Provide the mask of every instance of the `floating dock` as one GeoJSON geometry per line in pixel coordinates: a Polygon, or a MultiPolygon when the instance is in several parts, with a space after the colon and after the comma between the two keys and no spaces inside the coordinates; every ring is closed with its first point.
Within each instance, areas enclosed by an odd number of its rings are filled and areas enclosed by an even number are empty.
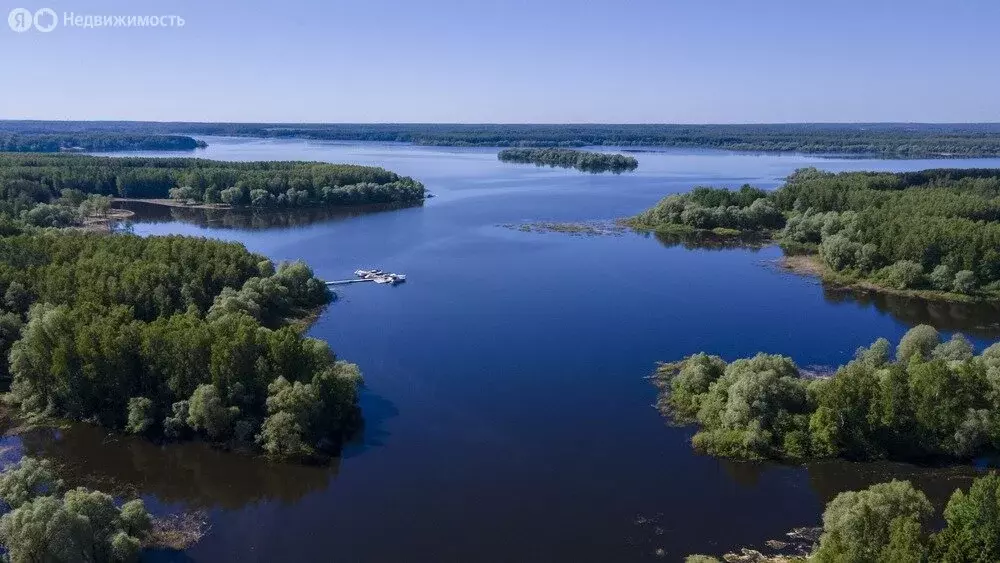
{"type": "Polygon", "coordinates": [[[377,269],[366,270],[360,269],[354,272],[358,279],[330,281],[325,282],[327,286],[344,285],[354,283],[369,282],[373,282],[381,284],[394,285],[405,282],[407,277],[403,274],[399,274],[387,272],[377,269]]]}

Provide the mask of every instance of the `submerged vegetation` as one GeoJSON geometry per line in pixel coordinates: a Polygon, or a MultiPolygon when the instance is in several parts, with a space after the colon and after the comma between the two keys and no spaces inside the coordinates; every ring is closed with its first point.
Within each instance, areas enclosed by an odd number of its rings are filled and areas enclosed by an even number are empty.
{"type": "Polygon", "coordinates": [[[207,143],[187,136],[175,135],[108,133],[74,133],[70,134],[36,133],[18,134],[0,133],[0,152],[30,152],[35,153],[68,152],[155,151],[171,151],[192,150],[206,147],[207,143]]]}
{"type": "Polygon", "coordinates": [[[380,168],[345,164],[339,165],[314,162],[226,162],[189,158],[118,158],[75,155],[0,155],[0,213],[15,217],[38,206],[57,204],[64,193],[132,198],[168,198],[189,203],[222,203],[234,206],[250,206],[258,208],[355,205],[418,202],[423,200],[426,191],[421,183],[380,168]]]}
{"type": "Polygon", "coordinates": [[[1000,344],[995,344],[976,356],[970,343],[959,334],[942,343],[936,330],[925,324],[911,329],[893,350],[885,338],[857,351],[855,358],[829,377],[810,377],[788,357],[764,354],[728,363],[718,357],[702,353],[658,367],[655,378],[662,391],[658,404],[662,413],[678,424],[696,423],[699,429],[691,441],[696,449],[714,455],[742,459],[773,459],[844,458],[862,461],[885,458],[907,460],[946,459],[964,460],[1000,449],[1000,344]]]}
{"type": "Polygon", "coordinates": [[[986,157],[1000,155],[1000,125],[987,123],[981,124],[759,124],[737,125],[600,124],[303,124],[143,122],[1,121],[0,131],[16,133],[75,133],[186,134],[357,141],[409,142],[421,145],[527,147],[641,146],[708,148],[748,151],[862,155],[895,158],[938,157],[986,157]]]}
{"type": "Polygon", "coordinates": [[[628,220],[629,225],[639,230],[658,232],[712,230],[736,233],[768,233],[785,246],[818,254],[831,279],[845,284],[860,283],[896,291],[920,291],[939,296],[960,295],[984,298],[1000,294],[1000,169],[943,169],[904,173],[848,172],[838,174],[803,168],[791,175],[780,189],[769,193],[746,185],[738,191],[699,187],[687,193],[667,196],[652,208],[628,220]]]}
{"type": "Polygon", "coordinates": [[[554,167],[574,168],[582,171],[594,173],[609,172],[619,173],[637,169],[638,161],[633,157],[617,154],[610,154],[588,151],[554,148],[513,148],[501,150],[498,154],[499,160],[506,162],[529,163],[541,166],[546,165],[554,167]]]}
{"type": "MultiPolygon", "coordinates": [[[[935,511],[924,493],[916,489],[907,481],[894,481],[872,485],[864,490],[842,492],[827,504],[822,519],[822,534],[809,556],[793,559],[821,563],[845,562],[854,563],[873,562],[928,563],[996,561],[1000,559],[1000,474],[991,473],[975,480],[966,492],[956,488],[943,512],[944,526],[935,531],[935,511]]],[[[695,554],[685,559],[689,563],[719,563],[717,558],[695,554]]],[[[768,559],[759,556],[754,561],[791,561],[787,558],[768,559]]]]}

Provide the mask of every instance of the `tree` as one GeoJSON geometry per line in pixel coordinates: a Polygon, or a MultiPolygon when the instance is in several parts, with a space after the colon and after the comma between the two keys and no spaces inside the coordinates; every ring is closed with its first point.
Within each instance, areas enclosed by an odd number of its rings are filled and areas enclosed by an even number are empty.
{"type": "Polygon", "coordinates": [[[935,267],[929,277],[932,286],[936,289],[942,291],[950,291],[953,289],[954,281],[954,275],[951,269],[945,264],[940,264],[935,267]]]}
{"type": "Polygon", "coordinates": [[[937,331],[932,327],[928,325],[918,325],[907,332],[901,340],[897,348],[896,357],[897,361],[904,363],[908,362],[915,356],[919,355],[920,358],[930,358],[932,352],[940,342],[940,337],[937,331]]]}
{"type": "Polygon", "coordinates": [[[914,489],[910,483],[905,481],[893,481],[874,485],[862,491],[852,491],[841,493],[828,504],[823,515],[823,531],[818,548],[813,557],[818,562],[849,562],[898,561],[892,557],[904,553],[911,554],[918,550],[912,543],[911,533],[919,532],[932,513],[932,507],[924,494],[914,489]]]}
{"type": "Polygon", "coordinates": [[[14,468],[9,468],[0,474],[0,499],[14,510],[35,497],[57,494],[63,488],[63,483],[55,474],[53,465],[50,460],[28,457],[23,457],[14,468]]]}
{"type": "Polygon", "coordinates": [[[956,273],[954,280],[954,284],[953,288],[955,292],[960,293],[969,294],[974,293],[978,286],[978,281],[974,272],[967,270],[963,270],[956,273]]]}
{"type": "Polygon", "coordinates": [[[932,538],[932,560],[946,562],[987,561],[1000,561],[1000,477],[995,473],[991,473],[986,476],[976,479],[967,494],[957,489],[950,499],[944,511],[946,526],[932,538]]]}
{"type": "Polygon", "coordinates": [[[154,406],[151,399],[144,397],[133,397],[129,399],[128,408],[128,420],[126,430],[131,433],[137,434],[141,434],[147,431],[154,423],[154,406]]]}
{"type": "Polygon", "coordinates": [[[217,388],[210,384],[204,384],[197,387],[189,400],[187,424],[196,431],[204,431],[208,437],[214,440],[223,439],[232,433],[232,424],[239,415],[239,408],[234,406],[230,407],[224,406],[217,388]]]}

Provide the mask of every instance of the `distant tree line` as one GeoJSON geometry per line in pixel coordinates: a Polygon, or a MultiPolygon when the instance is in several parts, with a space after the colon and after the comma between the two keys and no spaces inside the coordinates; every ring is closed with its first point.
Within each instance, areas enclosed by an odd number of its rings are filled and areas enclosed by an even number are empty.
{"type": "Polygon", "coordinates": [[[326,304],[332,296],[304,263],[288,263],[277,266],[237,244],[187,237],[143,237],[50,231],[0,237],[0,353],[10,361],[0,375],[10,385],[7,401],[28,418],[53,416],[95,422],[111,429],[162,439],[183,439],[196,436],[235,447],[258,450],[279,458],[313,458],[334,451],[361,423],[356,399],[361,379],[356,366],[339,361],[323,341],[304,337],[297,321],[326,304]]]}
{"type": "Polygon", "coordinates": [[[506,162],[527,163],[557,167],[572,168],[591,173],[611,172],[619,173],[636,169],[639,162],[633,157],[617,154],[609,154],[589,151],[555,148],[514,148],[501,150],[498,154],[499,160],[506,162]]]}
{"type": "MultiPolygon", "coordinates": [[[[877,484],[860,491],[848,491],[839,494],[827,504],[822,517],[822,534],[814,551],[801,560],[822,563],[955,563],[1000,561],[1000,476],[992,472],[974,480],[967,491],[956,489],[943,511],[943,527],[937,524],[933,507],[924,494],[907,481],[894,481],[877,484]]],[[[702,555],[687,557],[686,563],[719,563],[718,558],[702,555]]]]}
{"type": "Polygon", "coordinates": [[[49,204],[67,190],[83,193],[129,198],[173,198],[181,201],[200,203],[224,203],[236,206],[271,207],[335,206],[415,202],[422,201],[425,193],[423,184],[377,167],[310,162],[225,162],[188,158],[117,158],[76,155],[0,155],[0,212],[16,215],[39,204],[49,204]]]}
{"type": "Polygon", "coordinates": [[[67,152],[156,151],[180,151],[206,147],[207,143],[187,136],[173,135],[114,133],[82,133],[68,134],[46,133],[0,133],[0,152],[31,152],[36,153],[67,152]]]}
{"type": "Polygon", "coordinates": [[[711,148],[742,151],[864,155],[894,158],[944,157],[988,157],[1000,155],[1000,124],[904,124],[882,123],[858,124],[765,124],[731,125],[611,124],[562,125],[542,124],[289,124],[150,122],[77,122],[1,121],[0,132],[21,133],[80,133],[183,134],[394,142],[406,142],[424,145],[463,146],[536,147],[633,146],[711,148]]]}
{"type": "Polygon", "coordinates": [[[944,342],[933,327],[920,325],[910,330],[894,349],[885,338],[858,350],[853,360],[828,377],[811,377],[801,371],[789,357],[764,354],[731,362],[702,353],[658,367],[655,378],[662,390],[658,404],[662,412],[676,423],[697,423],[698,431],[691,440],[694,447],[709,454],[740,459],[777,459],[844,458],[856,460],[891,459],[909,460],[950,459],[964,460],[1000,449],[1000,342],[976,355],[970,343],[959,334],[944,342]]]}
{"type": "Polygon", "coordinates": [[[637,229],[668,233],[686,229],[709,230],[721,227],[741,232],[769,232],[780,242],[817,251],[826,266],[846,280],[866,280],[883,287],[899,290],[929,290],[970,295],[993,294],[1000,290],[1000,169],[942,169],[905,173],[860,172],[828,173],[811,168],[795,171],[779,189],[770,193],[745,186],[735,193],[724,189],[698,188],[688,193],[667,196],[652,208],[626,221],[637,229]]]}

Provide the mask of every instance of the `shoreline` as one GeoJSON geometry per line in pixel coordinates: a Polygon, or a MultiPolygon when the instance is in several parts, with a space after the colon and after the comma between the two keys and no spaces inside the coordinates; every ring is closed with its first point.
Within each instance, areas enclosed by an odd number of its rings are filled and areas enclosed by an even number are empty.
{"type": "Polygon", "coordinates": [[[973,296],[955,293],[921,289],[917,290],[911,289],[901,290],[882,286],[868,280],[855,278],[834,272],[819,260],[818,254],[786,254],[776,261],[778,267],[785,272],[797,275],[819,278],[822,282],[830,284],[840,288],[867,291],[940,302],[976,304],[1000,301],[1000,296],[992,295],[973,296]]]}

